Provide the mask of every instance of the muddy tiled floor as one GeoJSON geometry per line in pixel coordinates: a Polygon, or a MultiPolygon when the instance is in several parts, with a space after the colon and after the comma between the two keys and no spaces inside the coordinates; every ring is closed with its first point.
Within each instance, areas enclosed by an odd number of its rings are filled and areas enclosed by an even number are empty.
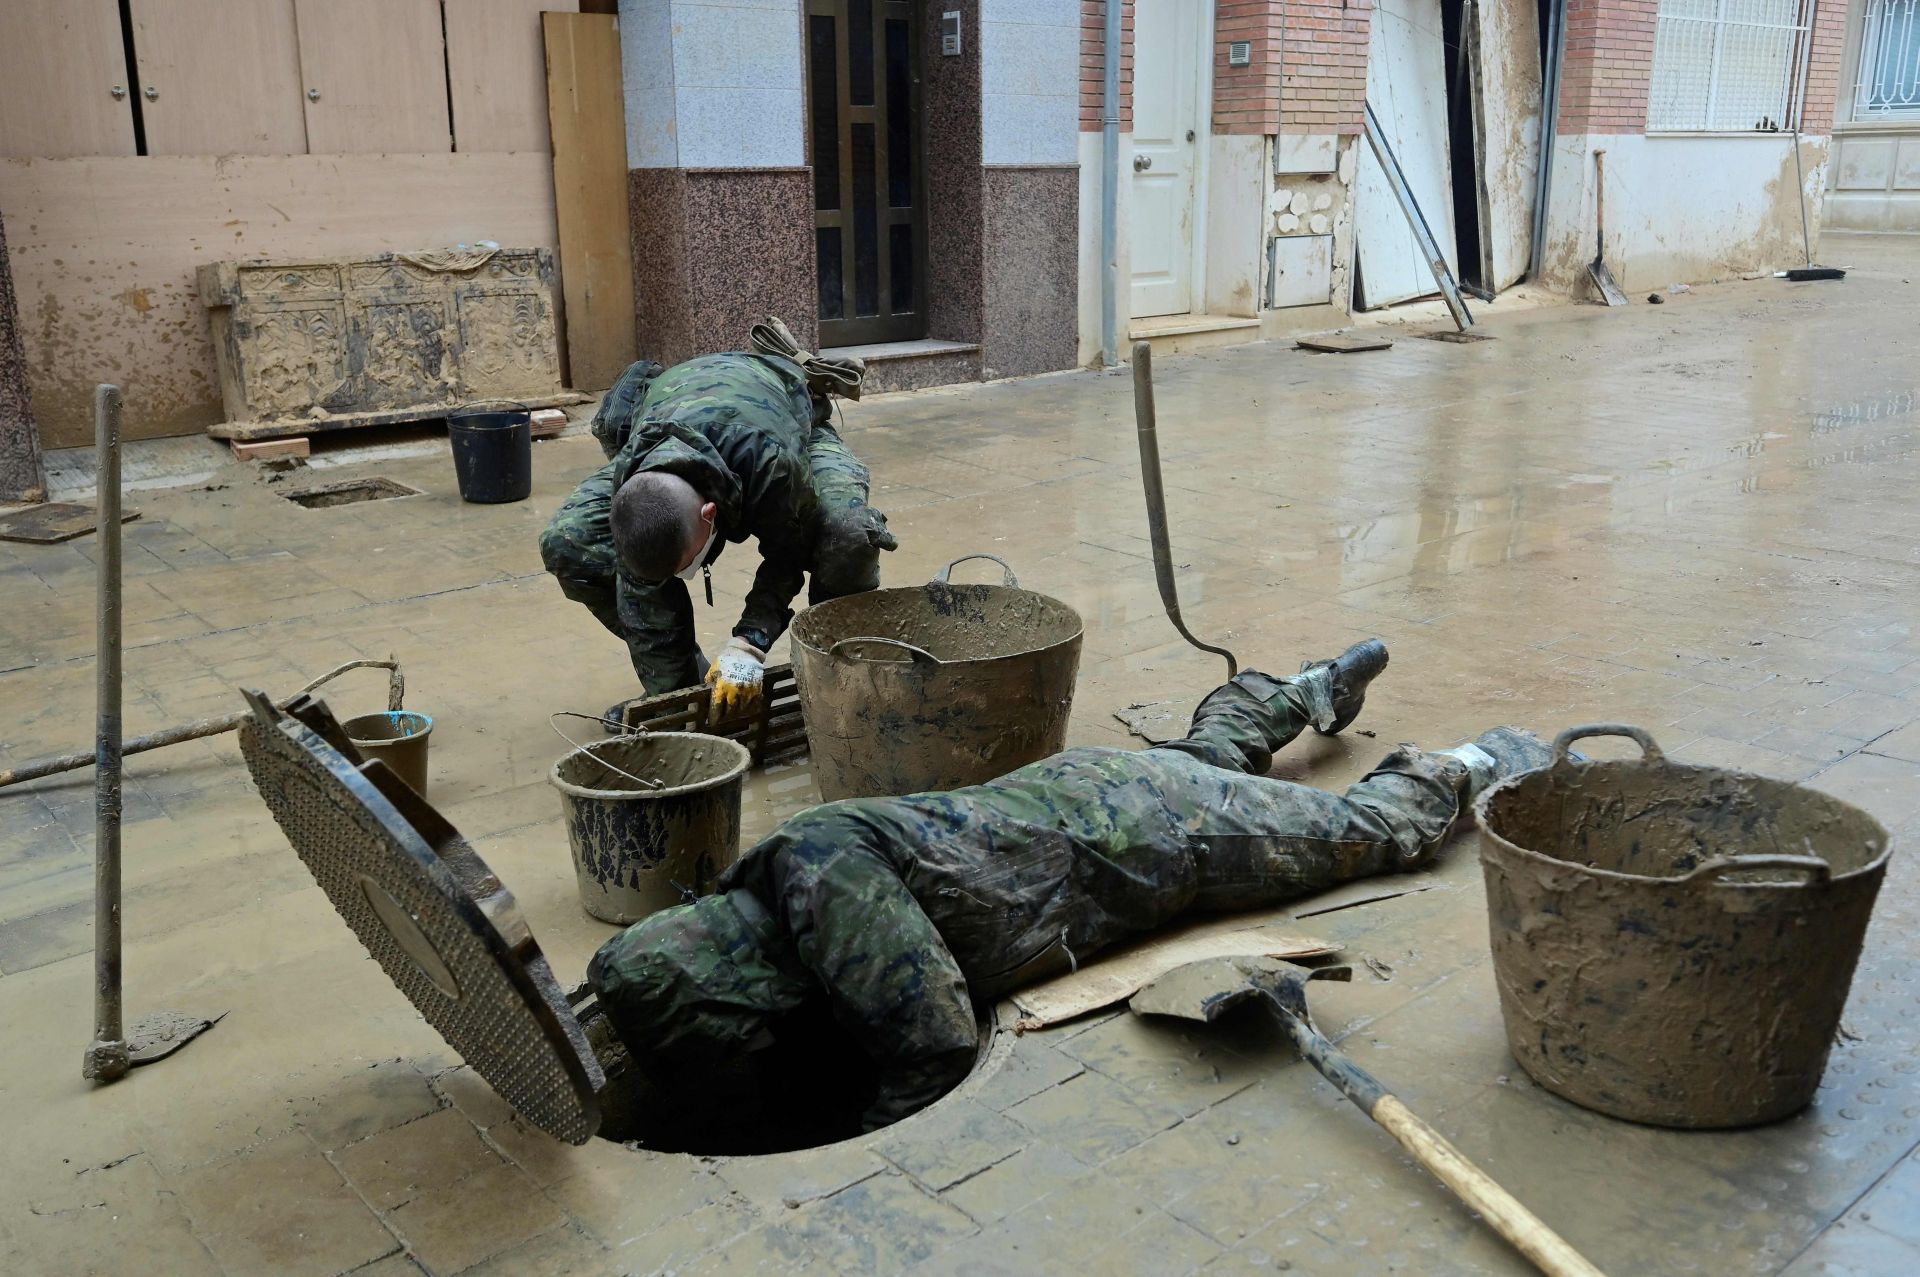
{"type": "MultiPolygon", "coordinates": [[[[447,1051],[365,957],[276,831],[226,737],[133,759],[126,793],[129,1006],[227,1014],[182,1056],[95,1091],[78,1080],[90,990],[90,772],[0,795],[0,1269],[9,1272],[1066,1272],[1519,1272],[1523,1265],[1255,1022],[1202,1035],[1109,1016],[997,1042],[986,1066],[956,1097],[866,1141],[784,1158],[726,1160],[557,1144],[524,1126],[447,1051]]],[[[1597,718],[1642,723],[1679,756],[1801,779],[1870,807],[1911,846],[1920,830],[1920,532],[1912,333],[1920,249],[1853,239],[1826,254],[1857,267],[1843,284],[1704,287],[1661,308],[1483,311],[1497,341],[1465,346],[1404,339],[1390,351],[1341,358],[1260,345],[1160,363],[1161,431],[1190,623],[1280,671],[1374,633],[1394,650],[1357,733],[1291,749],[1281,774],[1344,785],[1395,739],[1442,745],[1501,721],[1550,730],[1597,718]]],[[[579,911],[547,768],[562,748],[546,717],[627,694],[623,651],[540,575],[534,534],[598,453],[589,438],[539,444],[534,498],[517,506],[462,506],[444,453],[327,474],[385,473],[426,495],[372,505],[304,511],[238,469],[207,490],[141,493],[127,560],[127,720],[132,733],[237,707],[236,685],[285,691],[344,658],[395,653],[408,669],[410,703],[435,715],[432,797],[512,886],[565,981],[608,932],[579,911]]],[[[1920,1004],[1912,982],[1920,872],[1896,855],[1823,1091],[1806,1114],[1757,1132],[1685,1134],[1620,1125],[1571,1107],[1530,1084],[1504,1051],[1473,840],[1452,846],[1422,892],[1302,921],[1379,966],[1358,984],[1316,991],[1322,1023],[1453,1139],[1612,1273],[1920,1272],[1920,1004]]],[[[1161,613],[1146,555],[1126,374],[1080,374],[854,405],[847,422],[904,545],[884,566],[891,583],[915,582],[968,550],[1004,554],[1028,584],[1074,602],[1089,623],[1073,730],[1076,742],[1125,743],[1114,710],[1206,690],[1220,665],[1179,643],[1161,613]]],[[[84,746],[91,736],[93,544],[0,547],[0,762],[84,746]]],[[[805,771],[757,780],[747,800],[750,836],[809,801],[805,771]]],[[[729,555],[699,624],[711,641],[726,632],[752,556],[729,555]]],[[[382,689],[372,674],[331,698],[345,712],[378,708],[382,689]]]]}

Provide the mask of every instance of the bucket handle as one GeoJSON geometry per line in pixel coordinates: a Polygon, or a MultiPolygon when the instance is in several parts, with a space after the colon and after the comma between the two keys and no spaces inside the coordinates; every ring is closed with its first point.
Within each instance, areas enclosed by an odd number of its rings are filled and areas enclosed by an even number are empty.
{"type": "Polygon", "coordinates": [[[854,644],[877,644],[901,649],[909,654],[914,664],[938,668],[943,662],[924,649],[901,640],[875,636],[859,636],[838,640],[827,649],[829,657],[841,657],[841,649],[854,644]]]}
{"type": "MultiPolygon", "coordinates": [[[[562,731],[554,720],[562,716],[581,718],[605,724],[610,721],[602,716],[570,711],[557,711],[549,715],[549,726],[559,737],[573,748],[575,752],[587,754],[604,767],[651,790],[659,790],[665,787],[663,782],[638,776],[624,770],[608,760],[592,752],[591,747],[582,745],[562,731]]],[[[614,738],[615,743],[644,737],[650,734],[644,727],[629,727],[622,725],[620,734],[614,738]]]]}
{"type": "Polygon", "coordinates": [[[1571,744],[1576,740],[1604,736],[1621,736],[1631,739],[1640,746],[1646,762],[1657,764],[1665,762],[1664,753],[1645,730],[1632,725],[1616,723],[1595,723],[1568,728],[1556,737],[1553,746],[1555,765],[1567,762],[1571,744]]]}
{"type": "Polygon", "coordinates": [[[972,553],[954,559],[932,577],[930,581],[950,585],[950,574],[953,568],[970,560],[990,560],[1000,565],[1003,570],[1003,585],[1010,588],[1019,588],[1019,582],[1013,570],[1005,560],[989,553],[972,553]]]}
{"type": "Polygon", "coordinates": [[[1801,856],[1785,854],[1760,854],[1747,856],[1724,857],[1707,861],[1682,877],[1681,882],[1687,884],[1710,884],[1726,873],[1746,870],[1773,869],[1801,870],[1809,874],[1813,885],[1824,885],[1831,881],[1832,867],[1825,859],[1815,856],[1801,856]]]}
{"type": "Polygon", "coordinates": [[[498,407],[484,407],[481,405],[501,405],[524,412],[530,413],[533,409],[527,403],[503,397],[482,397],[462,404],[447,414],[449,421],[457,417],[495,411],[500,411],[498,407]]]}
{"type": "Polygon", "coordinates": [[[397,712],[403,709],[405,682],[403,674],[396,659],[390,656],[386,660],[368,659],[355,660],[338,666],[301,687],[295,696],[312,692],[322,685],[353,669],[362,668],[381,668],[389,671],[388,702],[388,712],[397,712]]]}

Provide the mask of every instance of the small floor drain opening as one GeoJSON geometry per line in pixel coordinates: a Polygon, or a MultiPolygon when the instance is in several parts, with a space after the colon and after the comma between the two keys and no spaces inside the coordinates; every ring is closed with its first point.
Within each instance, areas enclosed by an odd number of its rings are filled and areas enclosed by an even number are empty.
{"type": "Polygon", "coordinates": [[[404,497],[423,494],[419,490],[383,477],[374,477],[346,481],[306,488],[296,491],[284,491],[280,494],[290,501],[309,509],[325,508],[358,503],[404,497]]]}
{"type": "MultiPolygon", "coordinates": [[[[860,1136],[881,1077],[872,1062],[832,1020],[827,1008],[814,1008],[813,1015],[796,1015],[774,1031],[770,1043],[676,1075],[637,1066],[619,1045],[609,1046],[605,1022],[586,1021],[587,1035],[609,1076],[601,1095],[601,1138],[660,1152],[733,1156],[768,1155],[820,1147],[860,1136]]],[[[982,1018],[975,1069],[985,1057],[994,1029],[991,1013],[982,1018]]]]}

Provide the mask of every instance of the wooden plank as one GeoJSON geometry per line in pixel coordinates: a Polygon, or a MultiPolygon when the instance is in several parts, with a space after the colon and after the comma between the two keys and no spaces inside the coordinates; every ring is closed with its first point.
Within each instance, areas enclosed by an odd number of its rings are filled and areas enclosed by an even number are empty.
{"type": "Polygon", "coordinates": [[[122,32],[117,0],[5,0],[0,5],[0,157],[63,157],[89,155],[134,155],[135,145],[130,94],[112,97],[113,88],[128,89],[122,32]]]}
{"type": "Polygon", "coordinates": [[[1334,333],[1303,337],[1296,340],[1296,347],[1312,351],[1335,353],[1353,353],[1390,348],[1394,344],[1390,338],[1376,336],[1364,336],[1334,333]]]}
{"type": "Polygon", "coordinates": [[[1088,964],[1011,995],[1022,1016],[1015,1028],[1024,1031],[1059,1023],[1121,1001],[1160,976],[1186,963],[1222,956],[1315,957],[1337,952],[1338,945],[1286,929],[1294,917],[1291,905],[1276,909],[1190,924],[1106,952],[1088,964]]]}
{"type": "Polygon", "coordinates": [[[548,158],[542,154],[477,153],[425,155],[181,156],[0,160],[0,208],[6,209],[6,230],[35,413],[45,447],[85,445],[93,439],[91,388],[109,371],[126,390],[126,435],[136,439],[201,432],[223,418],[209,319],[195,287],[195,267],[214,260],[415,251],[490,238],[517,247],[557,247],[548,158]]]}
{"type": "Polygon", "coordinates": [[[443,0],[447,65],[455,151],[547,151],[549,144],[546,72],[542,48],[542,11],[575,12],[578,0],[443,0]]]}
{"type": "Polygon", "coordinates": [[[253,0],[236,6],[229,0],[130,0],[142,93],[151,87],[158,95],[141,103],[149,155],[300,154],[308,150],[293,0],[253,0]]]}
{"type": "Polygon", "coordinates": [[[440,0],[295,0],[309,152],[319,154],[448,152],[452,149],[440,0]]]}
{"type": "Polygon", "coordinates": [[[543,15],[554,188],[570,384],[592,392],[608,388],[637,355],[628,203],[624,95],[617,19],[607,15],[552,13],[543,15]]]}
{"type": "Polygon", "coordinates": [[[1481,279],[1497,292],[1512,285],[1526,274],[1530,260],[1537,171],[1540,161],[1543,90],[1538,10],[1534,0],[1484,0],[1468,7],[1474,124],[1481,230],[1481,279]]]}

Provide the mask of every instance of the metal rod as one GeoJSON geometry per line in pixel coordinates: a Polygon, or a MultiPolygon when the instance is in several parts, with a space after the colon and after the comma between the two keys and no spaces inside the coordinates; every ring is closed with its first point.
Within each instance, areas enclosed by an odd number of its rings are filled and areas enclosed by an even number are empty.
{"type": "Polygon", "coordinates": [[[1365,124],[1366,138],[1404,213],[1459,330],[1464,332],[1471,328],[1474,322],[1455,284],[1443,253],[1418,205],[1369,102],[1366,107],[1365,124]]]}
{"type": "Polygon", "coordinates": [[[1104,367],[1118,365],[1118,308],[1119,302],[1118,207],[1120,102],[1120,66],[1123,48],[1123,12],[1121,0],[1105,0],[1103,60],[1102,125],[1101,249],[1102,255],[1101,304],[1101,356],[1104,367]]]}
{"type": "Polygon", "coordinates": [[[1238,673],[1237,659],[1230,651],[1201,641],[1188,629],[1182,617],[1172,561],[1160,461],[1157,443],[1157,422],[1152,381],[1151,344],[1145,340],[1134,343],[1132,355],[1137,430],[1145,497],[1156,580],[1163,605],[1175,629],[1195,648],[1221,656],[1227,661],[1229,679],[1238,673]]]}
{"type": "Polygon", "coordinates": [[[1566,40],[1566,16],[1567,0],[1554,0],[1549,7],[1549,28],[1543,90],[1545,107],[1538,163],[1531,249],[1529,257],[1529,276],[1537,282],[1542,274],[1548,209],[1552,187],[1552,177],[1560,102],[1560,76],[1566,40]]]}
{"type": "MultiPolygon", "coordinates": [[[[168,728],[124,742],[120,750],[121,757],[223,733],[234,729],[250,715],[250,711],[242,710],[228,715],[207,718],[168,728]]],[[[94,751],[77,751],[72,753],[29,761],[11,769],[0,770],[0,788],[83,767],[97,761],[94,751]]],[[[283,708],[293,700],[350,670],[366,666],[390,670],[388,707],[391,712],[403,709],[404,678],[396,661],[363,659],[345,663],[311,681],[292,694],[275,702],[277,708],[283,708]]]]}
{"type": "Polygon", "coordinates": [[[131,1065],[122,1027],[121,834],[122,793],[121,650],[121,524],[120,453],[121,393],[117,386],[102,384],[95,390],[98,566],[95,887],[95,1033],[83,1061],[83,1076],[107,1083],[125,1075],[131,1065]]]}

